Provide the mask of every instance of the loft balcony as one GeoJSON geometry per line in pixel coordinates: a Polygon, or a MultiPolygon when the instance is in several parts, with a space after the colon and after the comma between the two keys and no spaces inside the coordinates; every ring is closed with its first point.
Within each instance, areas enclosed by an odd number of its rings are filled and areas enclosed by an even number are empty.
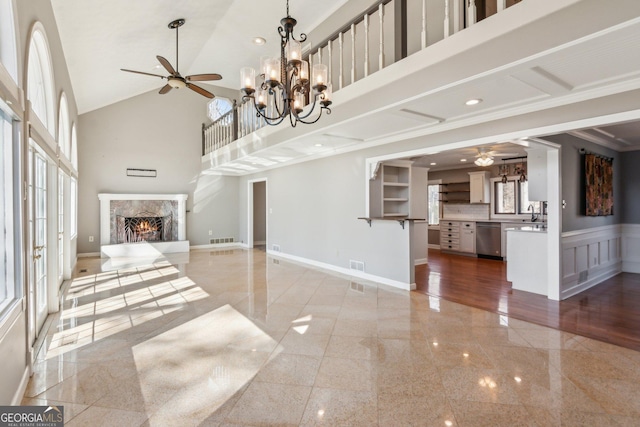
{"type": "Polygon", "coordinates": [[[640,1],[626,0],[614,6],[598,0],[425,0],[419,1],[385,0],[359,15],[321,42],[311,41],[307,54],[310,64],[321,62],[328,65],[333,89],[332,114],[311,125],[290,126],[288,120],[277,126],[267,126],[257,118],[253,105],[243,102],[217,121],[202,128],[202,172],[229,175],[241,175],[347,151],[405,141],[403,151],[418,150],[431,142],[426,136],[439,134],[439,143],[455,143],[470,139],[494,141],[499,137],[533,136],[556,125],[572,123],[576,129],[587,118],[624,121],[624,112],[640,109],[640,1]],[[471,107],[464,104],[471,98],[482,99],[481,103],[471,107]]]}

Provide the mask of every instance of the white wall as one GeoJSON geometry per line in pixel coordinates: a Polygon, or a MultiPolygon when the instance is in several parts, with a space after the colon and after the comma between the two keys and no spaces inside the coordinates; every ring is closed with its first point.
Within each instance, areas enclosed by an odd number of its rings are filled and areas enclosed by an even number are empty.
{"type": "MultiPolygon", "coordinates": [[[[192,246],[209,244],[209,239],[217,237],[238,237],[238,222],[236,213],[238,202],[238,178],[200,174],[201,156],[201,124],[208,121],[206,114],[206,106],[208,99],[190,91],[174,91],[161,96],[155,90],[80,116],[79,140],[83,142],[79,147],[79,212],[78,253],[99,253],[99,208],[98,193],[187,193],[187,238],[192,246]],[[126,168],[156,169],[157,178],[127,177],[126,168]],[[94,243],[89,242],[89,236],[94,236],[94,243]]],[[[232,98],[237,92],[213,87],[213,92],[221,96],[232,98]]]]}
{"type": "Polygon", "coordinates": [[[268,178],[267,206],[268,249],[272,250],[274,244],[280,246],[281,254],[290,255],[322,265],[329,265],[341,269],[349,269],[351,260],[364,262],[366,274],[406,284],[412,281],[411,273],[407,263],[411,252],[408,226],[403,229],[397,221],[373,221],[371,227],[358,217],[365,216],[367,181],[365,177],[365,154],[370,151],[358,151],[281,168],[241,178],[239,207],[240,227],[240,239],[247,241],[247,180],[268,178]]]}

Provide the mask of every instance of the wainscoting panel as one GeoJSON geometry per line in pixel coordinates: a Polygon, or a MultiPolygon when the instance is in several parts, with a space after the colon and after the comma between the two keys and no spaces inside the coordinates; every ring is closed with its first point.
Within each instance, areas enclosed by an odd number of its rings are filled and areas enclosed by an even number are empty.
{"type": "Polygon", "coordinates": [[[640,273],[640,224],[623,224],[622,227],[622,270],[625,272],[640,273]]]}
{"type": "MultiPolygon", "coordinates": [[[[562,238],[562,267],[561,299],[565,299],[589,288],[623,271],[623,261],[621,253],[623,230],[623,225],[613,225],[563,233],[562,238]]],[[[637,245],[640,250],[640,226],[637,235],[638,240],[637,245]]],[[[640,255],[637,260],[640,268],[640,255]]]]}

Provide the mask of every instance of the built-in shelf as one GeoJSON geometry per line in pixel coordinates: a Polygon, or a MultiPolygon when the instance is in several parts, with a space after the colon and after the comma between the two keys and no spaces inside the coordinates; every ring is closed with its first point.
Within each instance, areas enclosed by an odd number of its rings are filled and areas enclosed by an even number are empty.
{"type": "Polygon", "coordinates": [[[454,182],[452,183],[448,183],[440,184],[439,192],[440,196],[440,201],[444,203],[470,203],[470,182],[454,182]]]}

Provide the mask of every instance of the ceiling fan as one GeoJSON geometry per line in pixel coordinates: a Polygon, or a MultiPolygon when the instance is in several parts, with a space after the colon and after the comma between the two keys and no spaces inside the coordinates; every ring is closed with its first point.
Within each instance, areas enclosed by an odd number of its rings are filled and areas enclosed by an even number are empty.
{"type": "Polygon", "coordinates": [[[178,61],[178,56],[179,52],[178,45],[178,28],[185,23],[185,19],[176,19],[168,24],[168,28],[176,30],[176,68],[174,69],[168,60],[158,54],[156,57],[161,65],[169,72],[169,76],[165,76],[151,73],[126,69],[121,69],[122,71],[152,76],[167,80],[167,84],[160,89],[159,94],[166,94],[172,89],[188,88],[208,98],[214,98],[214,94],[192,83],[194,81],[210,81],[222,79],[222,75],[213,73],[207,74],[197,74],[183,77],[179,72],[178,61]]]}
{"type": "Polygon", "coordinates": [[[473,162],[478,166],[484,167],[489,166],[494,163],[494,157],[504,157],[517,156],[519,153],[505,153],[494,151],[484,147],[479,147],[476,156],[476,160],[473,162]]]}

